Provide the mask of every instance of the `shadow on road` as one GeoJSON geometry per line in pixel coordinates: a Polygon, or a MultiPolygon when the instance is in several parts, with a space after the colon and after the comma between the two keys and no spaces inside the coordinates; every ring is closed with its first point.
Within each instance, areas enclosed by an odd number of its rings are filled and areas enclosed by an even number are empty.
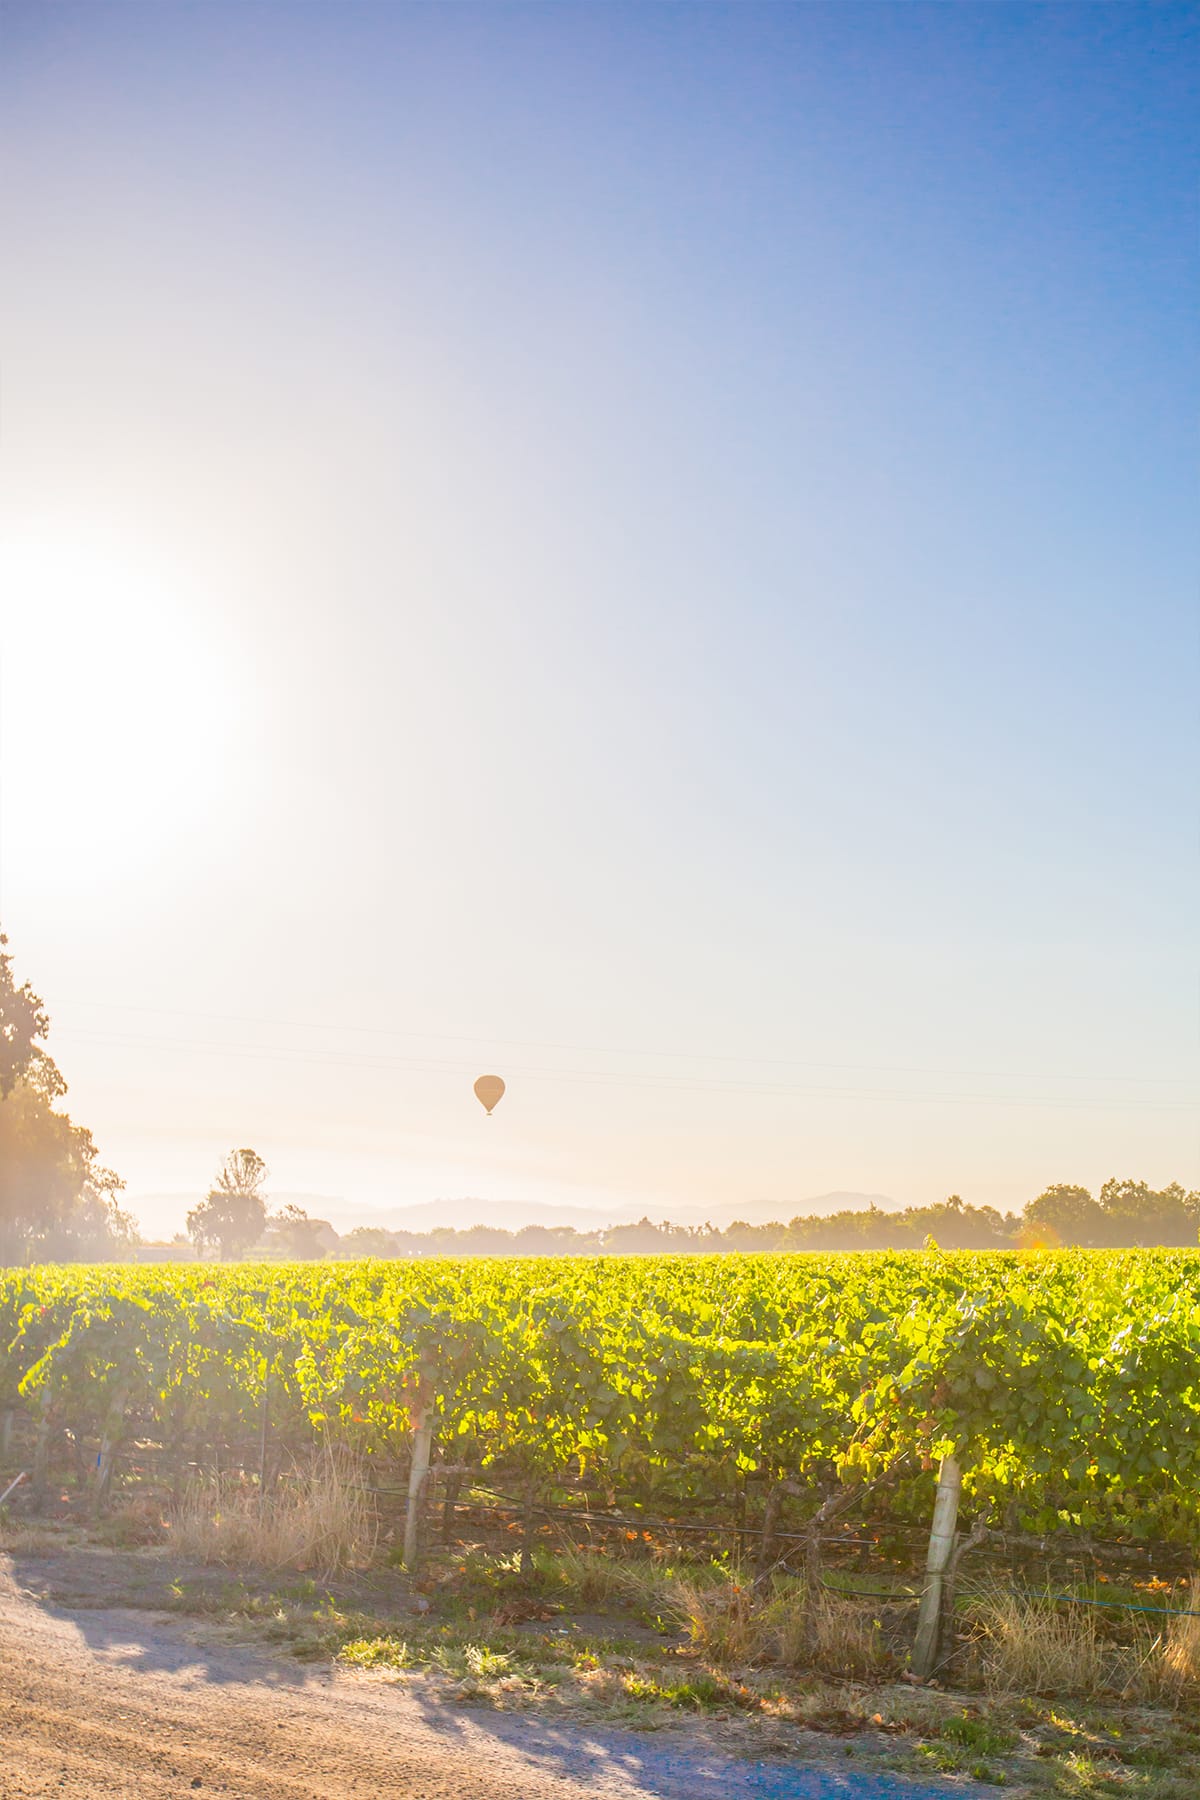
{"type": "Polygon", "coordinates": [[[193,1670],[197,1681],[222,1685],[251,1683],[261,1687],[300,1689],[312,1680],[311,1669],[283,1658],[274,1659],[239,1645],[227,1645],[190,1637],[186,1615],[163,1609],[162,1570],[147,1566],[144,1592],[140,1593],[125,1558],[111,1559],[112,1580],[105,1580],[105,1559],[90,1551],[86,1557],[9,1554],[7,1558],[15,1585],[48,1616],[74,1628],[90,1651],[107,1665],[144,1673],[179,1676],[193,1670]]]}
{"type": "MultiPolygon", "coordinates": [[[[946,1800],[947,1786],[912,1783],[905,1778],[778,1761],[744,1760],[697,1742],[695,1736],[667,1732],[653,1737],[618,1728],[550,1723],[527,1714],[502,1714],[449,1705],[409,1689],[429,1728],[445,1737],[456,1737],[478,1753],[480,1734],[520,1754],[536,1767],[565,1775],[585,1787],[605,1788],[623,1779],[633,1794],[664,1800],[924,1800],[946,1800]]],[[[959,1800],[968,1800],[982,1791],[969,1784],[953,1789],[959,1800]]]]}
{"type": "MultiPolygon", "coordinates": [[[[179,1613],[163,1611],[163,1569],[147,1563],[142,1591],[125,1558],[8,1554],[13,1586],[70,1640],[80,1641],[99,1668],[169,1679],[184,1709],[204,1691],[248,1712],[281,1702],[294,1717],[299,1702],[333,1728],[341,1745],[366,1737],[376,1752],[386,1755],[389,1738],[427,1734],[433,1754],[439,1742],[455,1765],[485,1771],[492,1765],[523,1763],[530,1773],[563,1781],[563,1792],[642,1800],[947,1800],[948,1784],[800,1762],[746,1760],[726,1754],[699,1730],[648,1734],[455,1703],[418,1679],[400,1684],[338,1679],[325,1664],[305,1666],[260,1646],[216,1641],[179,1613]]],[[[954,1784],[953,1793],[963,1800],[985,1792],[972,1784],[954,1784]]]]}

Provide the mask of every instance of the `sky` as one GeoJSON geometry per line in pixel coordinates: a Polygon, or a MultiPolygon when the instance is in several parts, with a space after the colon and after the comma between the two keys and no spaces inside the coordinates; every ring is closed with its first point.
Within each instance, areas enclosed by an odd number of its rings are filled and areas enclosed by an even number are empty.
{"type": "Polygon", "coordinates": [[[785,1217],[830,1188],[1020,1207],[1049,1183],[1128,1175],[1200,1186],[1200,741],[1195,478],[1199,11],[1190,5],[370,4],[3,3],[0,25],[3,397],[0,415],[0,917],[18,970],[46,999],[69,1102],[151,1231],[175,1230],[231,1144],[257,1148],[277,1188],[370,1210],[451,1197],[677,1212],[785,1217]],[[509,1091],[489,1120],[470,1087],[494,1069],[509,1091]]]}

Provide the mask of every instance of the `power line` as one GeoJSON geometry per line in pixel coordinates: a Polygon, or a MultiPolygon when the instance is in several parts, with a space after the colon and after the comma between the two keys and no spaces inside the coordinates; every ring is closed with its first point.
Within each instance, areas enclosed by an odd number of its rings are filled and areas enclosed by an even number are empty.
{"type": "Polygon", "coordinates": [[[325,1021],[320,1023],[227,1014],[183,1008],[148,1007],[122,1002],[115,1005],[106,1002],[67,1000],[64,1005],[113,1012],[132,1012],[164,1017],[201,1019],[220,1024],[240,1024],[287,1031],[308,1031],[415,1039],[443,1043],[562,1051],[573,1054],[655,1058],[679,1062],[702,1061],[744,1066],[892,1074],[959,1075],[980,1079],[998,1079],[1124,1082],[1136,1086],[1187,1087],[1194,1085],[1183,1077],[1144,1077],[1096,1072],[1080,1074],[1061,1072],[1048,1076],[1031,1070],[1003,1071],[918,1065],[828,1062],[796,1058],[752,1058],[708,1052],[601,1046],[477,1035],[402,1031],[395,1028],[325,1021]]]}
{"type": "MultiPolygon", "coordinates": [[[[943,1103],[1082,1111],[1122,1108],[1191,1114],[1196,1109],[1189,1103],[1103,1095],[1047,1098],[957,1092],[906,1092],[884,1088],[812,1086],[720,1080],[711,1077],[602,1070],[518,1067],[513,1072],[530,1079],[607,1086],[640,1086],[678,1092],[736,1092],[783,1098],[849,1098],[909,1104],[943,1103]]],[[[461,1076],[475,1064],[396,1056],[365,1056],[360,1053],[275,1046],[254,1046],[211,1043],[198,1040],[153,1038],[129,1034],[113,1035],[63,1026],[56,1035],[108,1047],[213,1055],[241,1060],[387,1071],[408,1069],[461,1076]]]]}

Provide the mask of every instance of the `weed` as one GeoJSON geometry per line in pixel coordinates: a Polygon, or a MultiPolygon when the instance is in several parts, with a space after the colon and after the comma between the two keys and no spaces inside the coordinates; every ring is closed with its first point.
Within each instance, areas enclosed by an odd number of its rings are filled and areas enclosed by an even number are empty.
{"type": "Polygon", "coordinates": [[[338,1659],[354,1667],[371,1669],[384,1667],[401,1669],[411,1667],[414,1661],[407,1641],[389,1637],[352,1640],[341,1647],[338,1659]]]}
{"type": "Polygon", "coordinates": [[[976,1752],[994,1754],[1013,1749],[1019,1743],[1018,1733],[1000,1729],[978,1717],[964,1712],[945,1720],[938,1727],[942,1739],[976,1752]]]}
{"type": "Polygon", "coordinates": [[[465,1660],[468,1667],[474,1675],[484,1678],[493,1678],[509,1673],[513,1660],[510,1654],[496,1651],[485,1645],[470,1644],[465,1647],[465,1660]]]}

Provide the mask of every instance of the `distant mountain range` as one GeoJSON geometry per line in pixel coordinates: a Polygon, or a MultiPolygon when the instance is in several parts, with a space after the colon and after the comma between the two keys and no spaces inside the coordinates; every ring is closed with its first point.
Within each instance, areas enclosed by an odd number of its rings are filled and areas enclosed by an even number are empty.
{"type": "Polygon", "coordinates": [[[873,1205],[886,1212],[900,1210],[899,1203],[886,1196],[837,1191],[782,1206],[775,1202],[760,1201],[706,1208],[693,1204],[621,1204],[595,1209],[533,1201],[492,1201],[468,1197],[435,1201],[368,1212],[339,1205],[319,1213],[343,1232],[358,1223],[392,1230],[427,1231],[442,1226],[463,1229],[483,1223],[511,1230],[534,1224],[550,1227],[572,1227],[582,1233],[608,1226],[633,1222],[645,1216],[684,1225],[711,1223],[727,1225],[737,1218],[753,1224],[784,1222],[798,1215],[825,1214],[846,1210],[865,1210],[873,1205]]]}
{"type": "MultiPolygon", "coordinates": [[[[690,1203],[672,1204],[619,1203],[594,1209],[535,1201],[495,1200],[467,1197],[379,1209],[354,1205],[341,1196],[271,1190],[269,1199],[272,1210],[294,1203],[311,1217],[328,1220],[341,1235],[360,1225],[423,1233],[440,1226],[463,1229],[482,1223],[514,1231],[524,1226],[571,1227],[583,1233],[648,1217],[684,1225],[715,1224],[723,1227],[738,1219],[753,1224],[785,1222],[796,1216],[825,1215],[845,1210],[902,1210],[901,1203],[886,1195],[836,1191],[789,1202],[751,1201],[706,1207],[690,1203]]],[[[132,1196],[128,1204],[147,1232],[182,1231],[188,1210],[200,1202],[201,1195],[157,1193],[132,1196]]]]}

